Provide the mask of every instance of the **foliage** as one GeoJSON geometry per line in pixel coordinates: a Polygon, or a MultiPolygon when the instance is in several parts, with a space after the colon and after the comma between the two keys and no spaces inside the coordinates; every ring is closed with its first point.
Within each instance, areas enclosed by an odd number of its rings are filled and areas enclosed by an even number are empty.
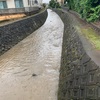
{"type": "Polygon", "coordinates": [[[45,9],[46,5],[44,2],[42,5],[45,9]]]}
{"type": "Polygon", "coordinates": [[[52,8],[60,8],[61,7],[59,3],[60,2],[55,1],[57,0],[52,0],[49,2],[49,6],[52,8]]]}
{"type": "Polygon", "coordinates": [[[89,16],[89,18],[87,18],[87,21],[92,22],[90,21],[95,21],[99,19],[100,19],[100,5],[94,8],[91,8],[90,11],[92,12],[89,16]]]}
{"type": "Polygon", "coordinates": [[[100,19],[100,0],[69,0],[65,0],[65,3],[67,1],[70,9],[77,11],[79,14],[80,12],[81,17],[85,19],[90,22],[91,21],[95,21],[99,19],[100,19]]]}

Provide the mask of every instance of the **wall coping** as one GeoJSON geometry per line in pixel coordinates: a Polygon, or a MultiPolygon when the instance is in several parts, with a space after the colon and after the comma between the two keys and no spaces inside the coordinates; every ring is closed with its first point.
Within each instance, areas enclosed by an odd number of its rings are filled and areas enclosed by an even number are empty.
{"type": "Polygon", "coordinates": [[[13,21],[6,22],[0,25],[0,27],[1,27],[14,23],[21,21],[26,19],[31,18],[40,14],[46,11],[48,9],[45,8],[43,9],[38,13],[30,16],[27,16],[13,21]]]}

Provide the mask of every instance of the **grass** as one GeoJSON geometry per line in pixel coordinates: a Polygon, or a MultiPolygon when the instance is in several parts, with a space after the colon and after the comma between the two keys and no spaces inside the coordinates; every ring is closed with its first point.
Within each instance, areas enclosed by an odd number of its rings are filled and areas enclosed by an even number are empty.
{"type": "Polygon", "coordinates": [[[78,27],[78,30],[80,30],[82,34],[86,37],[95,48],[95,49],[100,50],[100,35],[98,35],[95,31],[94,29],[93,31],[93,29],[89,27],[85,28],[81,27],[78,27]]]}

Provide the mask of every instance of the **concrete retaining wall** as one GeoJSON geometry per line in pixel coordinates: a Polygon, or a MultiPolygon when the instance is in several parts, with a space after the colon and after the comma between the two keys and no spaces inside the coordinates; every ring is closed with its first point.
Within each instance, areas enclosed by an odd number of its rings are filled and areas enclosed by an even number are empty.
{"type": "Polygon", "coordinates": [[[92,61],[90,57],[87,54],[82,45],[82,43],[77,33],[77,32],[73,26],[72,20],[68,14],[63,12],[59,10],[55,10],[61,18],[64,23],[65,26],[64,31],[63,43],[62,52],[61,65],[60,74],[59,87],[58,96],[58,100],[100,100],[100,70],[99,66],[96,65],[94,61],[92,61]]]}
{"type": "Polygon", "coordinates": [[[0,27],[0,55],[7,51],[8,50],[13,46],[23,39],[30,34],[43,25],[46,20],[47,16],[47,10],[43,11],[40,13],[36,15],[28,17],[18,21],[14,22],[10,24],[6,25],[0,27]]]}
{"type": "Polygon", "coordinates": [[[21,14],[25,13],[26,15],[31,12],[31,13],[35,14],[35,13],[40,11],[41,8],[37,7],[26,7],[22,8],[14,8],[4,9],[0,9],[0,15],[7,15],[18,14],[23,13],[21,14]]]}

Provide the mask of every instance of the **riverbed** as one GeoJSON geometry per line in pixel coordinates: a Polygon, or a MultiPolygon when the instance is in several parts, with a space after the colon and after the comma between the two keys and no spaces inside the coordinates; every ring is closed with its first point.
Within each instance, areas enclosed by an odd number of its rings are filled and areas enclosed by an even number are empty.
{"type": "Polygon", "coordinates": [[[61,57],[62,47],[62,42],[64,26],[63,23],[60,18],[56,13],[51,10],[48,10],[48,17],[44,25],[40,28],[34,32],[11,49],[0,57],[0,100],[57,100],[57,95],[59,79],[59,73],[61,57]]]}

